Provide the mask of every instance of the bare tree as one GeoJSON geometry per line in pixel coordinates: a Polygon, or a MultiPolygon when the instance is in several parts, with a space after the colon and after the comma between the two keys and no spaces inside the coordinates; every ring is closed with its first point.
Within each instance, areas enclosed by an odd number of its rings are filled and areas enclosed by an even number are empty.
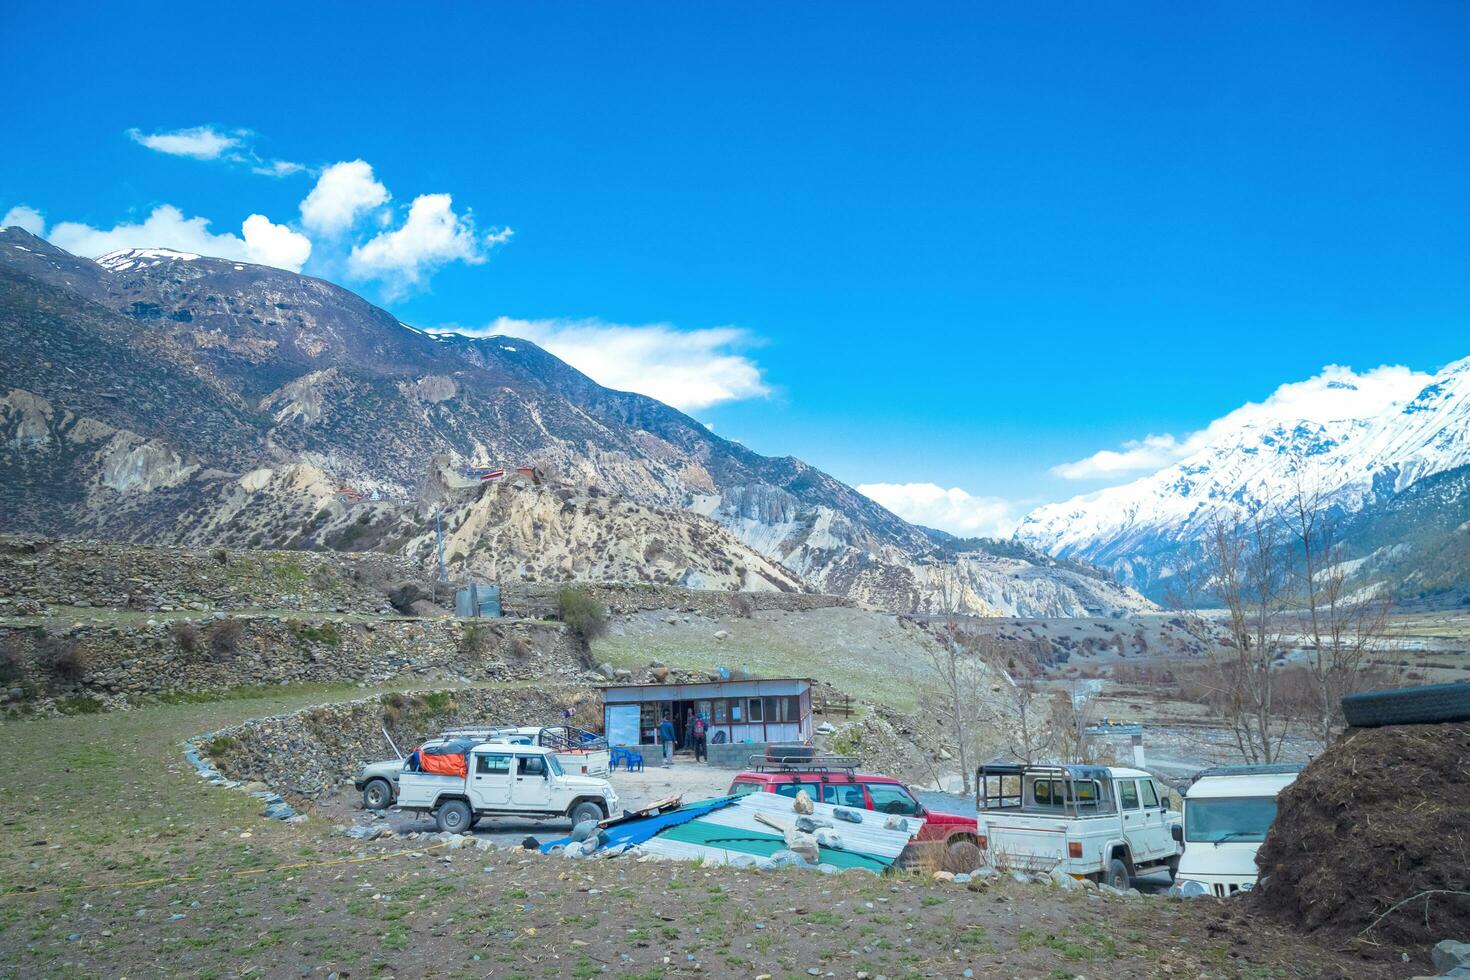
{"type": "Polygon", "coordinates": [[[929,670],[940,685],[946,719],[955,739],[964,795],[971,792],[970,751],[978,718],[979,692],[984,684],[983,671],[970,648],[969,638],[961,631],[959,616],[961,600],[958,577],[952,569],[947,569],[940,575],[939,598],[944,619],[938,632],[938,644],[921,646],[927,656],[929,670]]]}
{"type": "Polygon", "coordinates": [[[1052,727],[1056,713],[1056,693],[1046,688],[1041,659],[1034,650],[1019,644],[1001,644],[996,641],[986,653],[988,661],[1001,679],[991,686],[1012,715],[1011,719],[1000,719],[1000,725],[1007,751],[1023,763],[1030,764],[1041,761],[1051,753],[1052,727]]]}
{"type": "Polygon", "coordinates": [[[1283,652],[1282,627],[1289,578],[1280,524],[1264,504],[1245,514],[1219,516],[1211,526],[1202,550],[1171,596],[1174,606],[1187,615],[1188,629],[1206,646],[1211,706],[1217,710],[1238,754],[1246,763],[1269,763],[1277,760],[1294,721],[1276,702],[1273,665],[1283,652]],[[1221,618],[1212,617],[1203,610],[1210,605],[1218,605],[1221,618]]]}
{"type": "Polygon", "coordinates": [[[1312,680],[1314,738],[1324,749],[1344,723],[1340,699],[1361,689],[1388,644],[1391,603],[1389,595],[1371,587],[1348,591],[1348,565],[1317,481],[1308,466],[1297,466],[1297,492],[1286,516],[1294,542],[1298,566],[1296,604],[1300,608],[1304,638],[1313,648],[1305,666],[1312,680]]]}

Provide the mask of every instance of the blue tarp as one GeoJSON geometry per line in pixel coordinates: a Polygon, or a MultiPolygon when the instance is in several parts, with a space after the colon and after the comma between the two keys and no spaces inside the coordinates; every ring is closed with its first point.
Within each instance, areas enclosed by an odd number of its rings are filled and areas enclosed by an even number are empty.
{"type": "MultiPolygon", "coordinates": [[[[605,848],[621,845],[632,846],[646,841],[669,828],[683,824],[735,803],[738,797],[731,796],[712,800],[701,801],[685,805],[678,809],[654,816],[630,819],[611,827],[603,828],[608,838],[605,848]]],[[[557,847],[563,847],[573,842],[569,836],[542,845],[540,849],[545,854],[557,847]]]]}

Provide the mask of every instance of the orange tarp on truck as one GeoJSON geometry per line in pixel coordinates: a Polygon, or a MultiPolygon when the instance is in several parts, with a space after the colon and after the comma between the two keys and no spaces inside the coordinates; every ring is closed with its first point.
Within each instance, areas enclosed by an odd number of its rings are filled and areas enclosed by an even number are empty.
{"type": "Polygon", "coordinates": [[[421,772],[427,773],[453,776],[464,778],[467,774],[467,766],[465,754],[460,753],[439,755],[428,752],[419,752],[421,772]]]}

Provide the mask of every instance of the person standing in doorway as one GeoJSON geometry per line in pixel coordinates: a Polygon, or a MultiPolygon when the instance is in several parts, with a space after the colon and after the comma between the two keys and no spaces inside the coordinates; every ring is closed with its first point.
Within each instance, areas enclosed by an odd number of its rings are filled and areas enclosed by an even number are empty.
{"type": "Polygon", "coordinates": [[[695,717],[692,727],[692,740],[696,762],[707,761],[706,736],[706,725],[702,714],[695,717]]]}
{"type": "Polygon", "coordinates": [[[659,735],[662,746],[664,768],[673,766],[674,745],[676,737],[675,727],[668,712],[665,712],[659,728],[659,735]]]}

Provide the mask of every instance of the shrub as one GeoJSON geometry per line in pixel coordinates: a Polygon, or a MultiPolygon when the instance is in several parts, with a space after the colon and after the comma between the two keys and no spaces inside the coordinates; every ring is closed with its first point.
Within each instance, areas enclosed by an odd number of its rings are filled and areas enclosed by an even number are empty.
{"type": "Polygon", "coordinates": [[[341,637],[335,624],[327,622],[317,625],[308,625],[298,626],[296,630],[298,636],[306,641],[324,644],[334,647],[340,645],[341,637]]]}
{"type": "Polygon", "coordinates": [[[186,621],[176,621],[171,627],[171,634],[179,649],[187,653],[197,653],[203,648],[203,641],[199,630],[193,623],[186,621]]]}
{"type": "Polygon", "coordinates": [[[515,637],[512,641],[510,647],[512,655],[519,660],[524,660],[529,658],[533,654],[533,649],[529,643],[522,637],[515,637]]]}
{"type": "Polygon", "coordinates": [[[0,645],[0,684],[12,685],[23,677],[22,666],[25,660],[24,654],[20,646],[15,640],[11,639],[0,645]]]}
{"type": "Polygon", "coordinates": [[[225,548],[215,548],[211,553],[213,558],[218,564],[223,565],[228,564],[228,553],[225,548]]]}
{"type": "Polygon", "coordinates": [[[105,705],[99,700],[89,696],[74,696],[59,700],[56,704],[57,708],[61,713],[69,715],[92,714],[100,713],[105,705]]]}
{"type": "Polygon", "coordinates": [[[244,633],[243,623],[238,619],[231,617],[214,622],[208,632],[208,641],[210,650],[217,658],[233,658],[239,651],[240,643],[244,633]]]}
{"type": "Polygon", "coordinates": [[[317,565],[311,572],[309,577],[312,587],[320,592],[330,592],[337,584],[339,580],[337,573],[330,567],[326,565],[317,565]]]}
{"type": "Polygon", "coordinates": [[[75,640],[46,636],[38,644],[42,659],[50,671],[58,677],[71,681],[79,681],[90,669],[90,659],[85,651],[75,640]]]}
{"type": "Polygon", "coordinates": [[[558,598],[558,607],[559,617],[574,633],[585,641],[590,641],[602,635],[606,630],[606,619],[603,607],[593,595],[585,588],[580,586],[568,586],[561,589],[558,598]]]}
{"type": "Polygon", "coordinates": [[[742,593],[736,593],[733,597],[732,602],[733,610],[736,617],[741,618],[748,619],[752,617],[754,612],[754,602],[749,595],[742,593]]]}
{"type": "Polygon", "coordinates": [[[461,655],[467,658],[478,659],[483,657],[491,650],[493,633],[488,626],[476,623],[466,625],[461,636],[459,647],[461,655]]]}
{"type": "Polygon", "coordinates": [[[204,755],[216,760],[226,756],[235,746],[235,740],[229,736],[220,736],[211,740],[204,748],[204,755]]]}

